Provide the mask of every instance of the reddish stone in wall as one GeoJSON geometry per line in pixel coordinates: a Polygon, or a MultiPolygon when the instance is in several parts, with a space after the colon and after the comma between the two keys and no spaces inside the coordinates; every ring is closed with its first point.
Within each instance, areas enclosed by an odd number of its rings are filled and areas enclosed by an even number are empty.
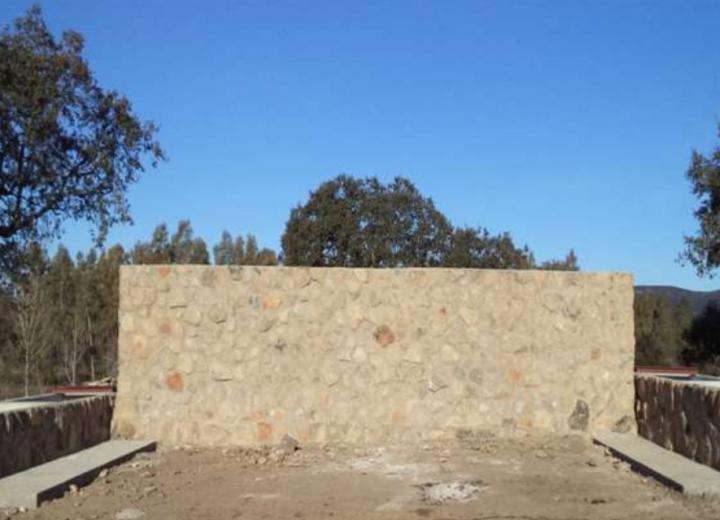
{"type": "Polygon", "coordinates": [[[507,373],[507,377],[510,382],[515,385],[519,384],[522,380],[522,373],[520,370],[516,369],[510,369],[507,373]]]}
{"type": "Polygon", "coordinates": [[[143,336],[137,336],[133,338],[130,344],[130,353],[135,357],[144,359],[148,356],[147,347],[147,339],[143,336]]]}
{"type": "Polygon", "coordinates": [[[375,330],[374,335],[375,340],[383,347],[386,347],[395,341],[395,336],[393,332],[388,325],[382,325],[375,330]]]}
{"type": "Polygon", "coordinates": [[[165,322],[164,321],[160,327],[160,332],[163,334],[167,335],[171,335],[172,333],[172,326],[169,322],[165,322]]]}
{"type": "Polygon", "coordinates": [[[168,266],[162,266],[158,268],[158,274],[160,278],[165,278],[170,274],[171,270],[172,269],[168,266]]]}
{"type": "Polygon", "coordinates": [[[182,375],[176,372],[173,372],[167,375],[166,381],[166,385],[168,389],[172,391],[179,392],[184,389],[184,383],[182,375]]]}
{"type": "Polygon", "coordinates": [[[257,436],[259,441],[267,441],[271,440],[273,432],[273,428],[269,423],[265,422],[257,422],[257,436]]]}

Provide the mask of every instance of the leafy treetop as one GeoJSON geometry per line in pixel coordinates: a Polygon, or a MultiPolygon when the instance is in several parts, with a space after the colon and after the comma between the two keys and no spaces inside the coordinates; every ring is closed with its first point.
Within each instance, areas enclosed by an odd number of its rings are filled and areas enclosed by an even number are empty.
{"type": "Polygon", "coordinates": [[[93,224],[95,239],[102,240],[111,224],[130,221],[126,191],[144,169],[144,159],[149,157],[153,166],[165,156],[155,137],[157,129],[153,123],[141,121],[134,113],[128,99],[115,91],[101,89],[82,55],[84,39],[79,33],[66,30],[58,40],[51,34],[43,20],[40,8],[35,6],[0,33],[0,247],[7,256],[28,240],[43,239],[58,236],[63,219],[85,220],[93,224]]]}
{"type": "Polygon", "coordinates": [[[410,180],[399,177],[386,185],[374,177],[362,179],[341,175],[324,183],[311,193],[308,201],[292,210],[282,240],[282,261],[286,265],[361,267],[430,267],[434,266],[492,268],[578,270],[577,258],[572,250],[565,260],[545,262],[538,267],[531,252],[527,247],[517,247],[508,233],[493,235],[484,228],[453,228],[449,221],[435,206],[432,200],[423,196],[410,180]]]}
{"type": "MultiPolygon", "coordinates": [[[[720,265],[720,147],[716,147],[709,155],[703,155],[697,151],[693,151],[690,165],[686,175],[692,186],[692,192],[699,200],[699,206],[694,213],[699,225],[699,229],[696,235],[685,237],[686,248],[681,255],[681,260],[688,261],[694,265],[699,276],[713,276],[714,272],[720,265]]],[[[718,132],[720,134],[720,126],[718,132]]]]}

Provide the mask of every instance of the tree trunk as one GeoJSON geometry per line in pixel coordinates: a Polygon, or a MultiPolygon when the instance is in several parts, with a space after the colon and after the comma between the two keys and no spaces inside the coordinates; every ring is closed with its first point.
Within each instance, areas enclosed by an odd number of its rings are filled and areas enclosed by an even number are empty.
{"type": "Polygon", "coordinates": [[[30,358],[29,351],[26,347],[25,351],[24,370],[24,395],[27,397],[29,394],[29,376],[30,358]]]}

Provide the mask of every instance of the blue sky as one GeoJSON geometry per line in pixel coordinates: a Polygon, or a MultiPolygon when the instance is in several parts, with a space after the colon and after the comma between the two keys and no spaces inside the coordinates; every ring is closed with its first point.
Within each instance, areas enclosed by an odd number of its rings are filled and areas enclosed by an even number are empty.
{"type": "MultiPolygon", "coordinates": [[[[126,93],[140,116],[157,121],[169,161],[146,173],[129,195],[136,225],[114,228],[109,240],[129,246],[148,237],[156,224],[189,217],[197,234],[214,244],[222,230],[256,234],[262,244],[277,248],[290,210],[322,181],[343,172],[358,176],[409,177],[457,225],[485,226],[494,232],[509,231],[518,243],[528,243],[539,259],[561,256],[574,247],[584,270],[633,272],[637,283],[677,285],[695,289],[717,289],[720,281],[698,279],[691,268],[676,264],[684,235],[696,229],[692,214],[695,203],[684,175],[692,148],[707,151],[717,143],[716,130],[720,108],[720,2],[588,1],[407,2],[158,0],[66,0],[39,2],[53,31],[72,28],[86,35],[86,55],[102,85],[126,93]]],[[[87,248],[91,242],[83,225],[68,225],[63,241],[73,249],[87,248]]],[[[23,12],[32,1],[2,0],[0,18],[3,25],[23,12]]]]}

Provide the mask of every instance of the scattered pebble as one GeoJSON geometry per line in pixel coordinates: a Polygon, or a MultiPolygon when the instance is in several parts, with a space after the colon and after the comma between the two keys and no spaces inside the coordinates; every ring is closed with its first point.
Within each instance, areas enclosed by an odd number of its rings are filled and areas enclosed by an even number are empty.
{"type": "Polygon", "coordinates": [[[144,511],[136,508],[127,508],[122,510],[115,515],[115,520],[136,520],[141,518],[145,516],[144,511]]]}
{"type": "Polygon", "coordinates": [[[585,498],[585,502],[589,503],[592,505],[604,504],[607,503],[607,500],[603,498],[593,498],[591,499],[585,498]]]}
{"type": "Polygon", "coordinates": [[[157,487],[153,485],[152,485],[144,487],[143,490],[143,494],[148,495],[149,495],[157,491],[157,487]]]}

